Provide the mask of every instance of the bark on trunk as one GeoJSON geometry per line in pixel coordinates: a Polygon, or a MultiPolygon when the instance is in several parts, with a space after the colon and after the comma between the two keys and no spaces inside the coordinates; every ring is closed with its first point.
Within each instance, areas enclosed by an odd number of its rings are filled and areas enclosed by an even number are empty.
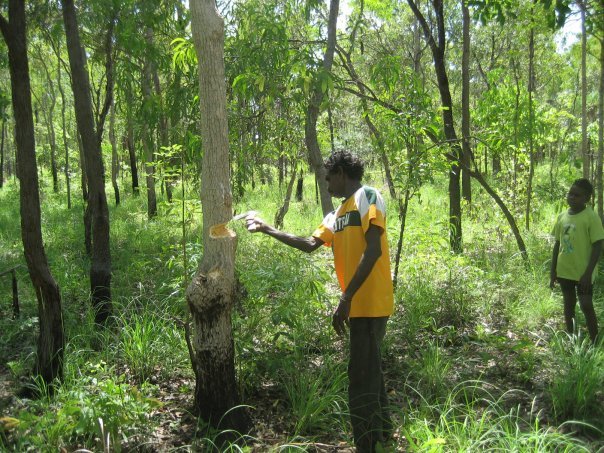
{"type": "Polygon", "coordinates": [[[603,183],[603,174],[604,146],[604,23],[601,23],[601,34],[602,38],[600,41],[600,75],[599,92],[598,115],[599,132],[598,133],[598,149],[596,175],[596,188],[598,196],[598,204],[597,208],[600,219],[604,218],[604,205],[603,198],[604,194],[603,183]]]}
{"type": "Polygon", "coordinates": [[[407,0],[423,30],[425,38],[429,45],[432,53],[439,91],[441,99],[445,138],[450,145],[451,152],[453,159],[450,164],[449,179],[449,210],[450,232],[450,245],[452,252],[461,253],[463,249],[462,242],[462,227],[460,181],[460,159],[461,151],[454,126],[451,96],[445,62],[446,36],[444,22],[443,0],[436,0],[432,2],[436,19],[437,36],[433,36],[431,28],[413,0],[407,0]]]}
{"type": "Polygon", "coordinates": [[[209,234],[210,226],[224,222],[232,216],[232,199],[229,169],[229,150],[223,53],[224,49],[224,22],[217,12],[214,0],[192,0],[190,4],[192,16],[192,29],[198,60],[200,84],[201,124],[203,155],[201,182],[201,198],[203,213],[203,236],[204,254],[197,273],[186,292],[187,300],[193,319],[194,334],[191,350],[191,358],[196,378],[194,405],[201,417],[216,426],[233,429],[241,433],[246,432],[251,424],[246,409],[241,408],[234,366],[234,352],[231,315],[236,289],[234,270],[236,239],[235,235],[217,239],[211,238],[209,234]]]}
{"type": "Polygon", "coordinates": [[[286,193],[283,204],[279,209],[275,216],[274,224],[276,228],[282,229],[285,215],[288,211],[291,199],[294,184],[296,180],[296,171],[294,167],[291,172],[291,176],[287,188],[286,193]]]}
{"type": "MultiPolygon", "coordinates": [[[[154,143],[151,131],[146,122],[143,125],[143,144],[145,155],[145,167],[147,191],[147,209],[149,218],[154,218],[157,214],[157,200],[155,186],[155,167],[154,162],[155,160],[154,143]]],[[[147,60],[144,65],[142,79],[142,90],[144,102],[150,102],[151,96],[151,83],[150,62],[147,60]]]]}
{"type": "Polygon", "coordinates": [[[111,177],[114,193],[116,206],[120,206],[120,195],[119,186],[117,180],[118,171],[118,167],[119,159],[118,161],[117,143],[115,131],[115,104],[116,103],[112,102],[110,113],[109,134],[110,141],[112,149],[111,177]]]}
{"type": "Polygon", "coordinates": [[[26,38],[25,4],[23,0],[9,0],[9,23],[0,15],[0,28],[8,47],[9,68],[16,133],[16,146],[19,164],[21,231],[26,262],[38,302],[39,325],[40,333],[38,338],[35,371],[48,385],[56,379],[63,380],[63,370],[64,335],[60,293],[59,288],[50,272],[42,239],[38,179],[35,149],[35,144],[26,38]]]}
{"type": "MultiPolygon", "coordinates": [[[[309,160],[314,173],[318,186],[323,214],[325,215],[333,210],[333,205],[330,194],[327,190],[327,184],[325,180],[326,173],[317,135],[317,122],[320,112],[320,106],[325,96],[320,83],[316,83],[311,95],[305,118],[305,140],[309,155],[309,160]]],[[[331,71],[336,43],[336,31],[337,19],[339,8],[339,0],[331,0],[328,24],[328,35],[327,46],[323,60],[322,69],[327,73],[331,71]]]]}
{"type": "Polygon", "coordinates": [[[127,126],[127,140],[126,145],[127,145],[130,167],[131,171],[132,187],[132,191],[134,196],[139,196],[139,187],[138,172],[136,156],[135,148],[134,143],[134,135],[133,128],[132,119],[130,111],[128,111],[127,126]]]}
{"type": "Polygon", "coordinates": [[[95,311],[95,323],[104,324],[112,313],[111,296],[111,265],[109,227],[109,217],[104,180],[104,170],[101,152],[100,140],[102,129],[95,131],[88,75],[86,71],[85,55],[81,46],[75,8],[73,0],[62,0],[64,22],[66,34],[66,39],[72,78],[76,116],[76,120],[82,141],[82,146],[85,156],[85,164],[89,188],[87,209],[91,211],[92,255],[90,273],[90,281],[93,307],[95,311]]]}

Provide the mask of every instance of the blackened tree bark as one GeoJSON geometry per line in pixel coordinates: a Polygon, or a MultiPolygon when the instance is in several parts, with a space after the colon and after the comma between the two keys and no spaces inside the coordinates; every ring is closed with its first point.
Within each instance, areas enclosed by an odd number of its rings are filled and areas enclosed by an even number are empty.
{"type": "Polygon", "coordinates": [[[35,372],[47,383],[52,383],[55,379],[62,380],[63,372],[64,338],[60,290],[49,269],[42,238],[38,180],[35,147],[35,142],[27,51],[25,9],[24,0],[9,0],[8,21],[0,14],[0,29],[8,47],[9,66],[16,133],[16,145],[18,156],[18,169],[20,185],[20,199],[21,231],[25,257],[38,302],[39,325],[40,333],[38,339],[35,372]]]}
{"type": "Polygon", "coordinates": [[[436,22],[436,36],[432,33],[432,29],[419,9],[414,0],[407,0],[408,3],[421,26],[432,53],[439,91],[441,99],[445,138],[449,144],[453,159],[450,164],[449,179],[449,207],[450,229],[450,245],[452,252],[461,253],[463,249],[462,242],[460,167],[461,150],[454,126],[452,105],[452,101],[445,61],[446,39],[443,0],[433,0],[432,4],[436,22]]]}
{"type": "Polygon", "coordinates": [[[234,350],[231,317],[236,291],[235,268],[236,235],[232,234],[221,238],[211,238],[209,234],[210,226],[227,221],[233,214],[229,162],[229,152],[224,65],[224,23],[216,9],[214,0],[190,0],[193,37],[198,58],[203,156],[201,182],[201,198],[203,213],[203,257],[196,275],[187,289],[186,294],[194,325],[194,335],[190,351],[196,382],[194,404],[201,417],[214,425],[220,425],[222,429],[229,428],[242,433],[248,431],[250,420],[245,408],[241,408],[234,364],[234,350]]]}
{"type": "Polygon", "coordinates": [[[138,170],[137,163],[135,146],[134,141],[134,132],[132,114],[130,108],[127,107],[127,130],[126,145],[128,152],[130,166],[131,170],[132,188],[133,195],[138,196],[139,194],[139,189],[138,170]]]}
{"type": "MultiPolygon", "coordinates": [[[[309,155],[309,160],[315,175],[318,186],[323,214],[325,215],[333,210],[333,205],[330,194],[327,190],[327,184],[325,180],[325,170],[317,135],[317,122],[320,112],[320,107],[325,95],[322,89],[321,84],[317,82],[312,90],[306,114],[305,123],[305,140],[309,155]]],[[[331,0],[328,24],[328,35],[327,46],[324,57],[322,66],[322,70],[328,73],[331,69],[333,62],[336,43],[336,28],[339,9],[339,0],[331,0]]]]}
{"type": "Polygon", "coordinates": [[[118,167],[119,164],[117,148],[117,141],[115,131],[115,105],[116,104],[112,103],[110,111],[109,136],[110,141],[112,149],[111,172],[111,178],[112,184],[114,191],[115,202],[116,206],[120,206],[120,195],[119,186],[117,181],[118,167]]]}
{"type": "Polygon", "coordinates": [[[75,7],[73,0],[62,0],[64,25],[71,72],[77,125],[85,157],[85,165],[88,182],[88,203],[87,207],[90,211],[92,239],[92,255],[90,273],[90,281],[93,307],[95,311],[95,323],[104,324],[112,313],[111,294],[111,263],[109,229],[109,215],[104,180],[104,169],[101,152],[102,121],[99,125],[99,129],[95,131],[94,119],[90,94],[90,85],[86,69],[86,65],[80,41],[75,7]]]}
{"type": "MultiPolygon", "coordinates": [[[[157,214],[157,200],[155,186],[155,154],[154,150],[155,146],[151,129],[145,120],[142,129],[142,139],[145,157],[145,166],[147,193],[147,206],[148,218],[154,218],[157,214]]],[[[143,71],[141,84],[144,103],[150,103],[152,94],[151,91],[151,74],[149,57],[145,56],[146,60],[143,66],[143,71]]]]}

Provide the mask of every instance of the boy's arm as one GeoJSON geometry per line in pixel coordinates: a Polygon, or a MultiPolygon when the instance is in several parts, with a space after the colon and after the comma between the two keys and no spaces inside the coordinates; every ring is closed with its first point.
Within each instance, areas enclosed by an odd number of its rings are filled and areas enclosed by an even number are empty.
{"type": "Polygon", "coordinates": [[[352,298],[368,277],[377,261],[382,254],[381,243],[381,235],[384,231],[381,227],[371,224],[365,234],[365,237],[367,245],[356,270],[351,280],[342,294],[337,308],[333,315],[332,323],[335,330],[340,335],[345,333],[345,325],[349,325],[349,316],[352,298]]]}
{"type": "Polygon", "coordinates": [[[550,289],[554,287],[557,275],[556,274],[557,263],[559,252],[560,245],[560,241],[556,240],[556,241],[553,248],[551,264],[550,277],[550,289]]]}
{"type": "Polygon", "coordinates": [[[581,286],[584,290],[588,290],[590,285],[591,285],[592,275],[601,253],[602,249],[602,243],[604,240],[598,240],[592,244],[591,249],[591,253],[589,262],[587,267],[579,282],[581,286]]]}
{"type": "Polygon", "coordinates": [[[312,252],[320,247],[325,242],[320,239],[312,236],[306,238],[283,232],[267,224],[261,219],[257,217],[252,217],[245,220],[248,231],[253,232],[261,232],[270,236],[289,246],[307,253],[312,252]]]}

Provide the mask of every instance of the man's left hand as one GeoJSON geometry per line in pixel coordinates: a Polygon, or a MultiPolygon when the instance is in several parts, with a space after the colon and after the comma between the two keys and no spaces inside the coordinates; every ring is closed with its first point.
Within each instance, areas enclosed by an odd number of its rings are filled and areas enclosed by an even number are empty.
{"type": "Polygon", "coordinates": [[[350,327],[349,320],[349,316],[351,304],[351,298],[348,298],[344,293],[340,298],[339,304],[337,308],[332,317],[332,324],[335,330],[338,335],[344,335],[346,332],[346,327],[350,327]]]}
{"type": "Polygon", "coordinates": [[[586,273],[579,279],[579,284],[584,294],[587,294],[591,285],[591,275],[590,273],[586,273]]]}

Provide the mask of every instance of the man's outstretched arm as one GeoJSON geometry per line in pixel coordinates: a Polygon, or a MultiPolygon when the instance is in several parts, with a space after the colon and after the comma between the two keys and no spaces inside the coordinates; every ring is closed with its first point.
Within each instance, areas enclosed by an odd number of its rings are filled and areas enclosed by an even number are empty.
{"type": "Polygon", "coordinates": [[[261,232],[270,236],[289,246],[307,253],[313,252],[325,243],[320,239],[312,236],[305,238],[281,231],[267,224],[261,219],[257,217],[251,217],[246,219],[247,230],[253,233],[257,232],[261,232]]]}

